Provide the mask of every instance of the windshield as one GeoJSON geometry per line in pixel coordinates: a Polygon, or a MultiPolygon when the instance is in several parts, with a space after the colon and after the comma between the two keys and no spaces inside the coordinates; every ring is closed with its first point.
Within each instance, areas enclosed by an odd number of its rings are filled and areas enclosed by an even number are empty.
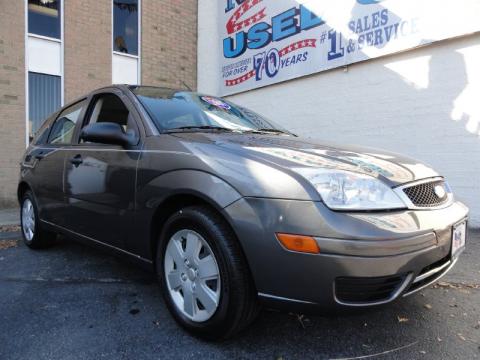
{"type": "Polygon", "coordinates": [[[161,132],[212,130],[220,130],[236,132],[270,132],[289,133],[270,121],[252,111],[220,98],[189,92],[185,92],[153,87],[131,87],[132,91],[146,109],[161,132]]]}

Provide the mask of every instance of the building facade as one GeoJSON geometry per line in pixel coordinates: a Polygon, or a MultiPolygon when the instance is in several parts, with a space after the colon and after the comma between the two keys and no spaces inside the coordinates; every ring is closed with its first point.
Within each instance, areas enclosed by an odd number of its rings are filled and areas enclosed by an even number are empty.
{"type": "Polygon", "coordinates": [[[2,123],[0,127],[0,207],[16,206],[16,187],[21,156],[29,141],[47,116],[61,106],[96,88],[116,83],[154,85],[181,88],[196,88],[197,30],[197,2],[193,0],[22,0],[14,1],[0,0],[0,117],[2,123]]]}
{"type": "Polygon", "coordinates": [[[471,208],[471,226],[480,227],[480,22],[480,2],[473,0],[438,4],[432,1],[394,0],[377,1],[349,0],[338,2],[324,0],[282,1],[268,0],[249,2],[230,0],[215,1],[199,0],[198,64],[198,90],[215,95],[227,95],[232,101],[255,110],[297,134],[310,138],[350,145],[355,144],[384,149],[404,154],[430,165],[447,178],[457,197],[471,208]],[[361,61],[355,63],[353,54],[340,66],[321,69],[327,59],[349,54],[351,43],[337,37],[341,30],[362,45],[361,61]],[[274,54],[277,48],[282,56],[290,43],[287,61],[276,62],[275,56],[260,69],[262,78],[248,77],[249,71],[258,54],[274,54]],[[326,58],[315,58],[316,63],[304,65],[303,60],[316,51],[326,58]],[[274,83],[277,69],[280,75],[291,74],[290,78],[274,83]],[[295,70],[306,65],[305,76],[297,76],[295,70]],[[303,41],[313,38],[316,49],[303,41]],[[391,44],[380,44],[389,35],[391,44]],[[240,56],[231,55],[237,48],[240,56]],[[309,9],[318,11],[318,18],[309,9]],[[242,43],[250,48],[241,50],[242,43]],[[267,72],[269,64],[274,68],[267,72]]]}

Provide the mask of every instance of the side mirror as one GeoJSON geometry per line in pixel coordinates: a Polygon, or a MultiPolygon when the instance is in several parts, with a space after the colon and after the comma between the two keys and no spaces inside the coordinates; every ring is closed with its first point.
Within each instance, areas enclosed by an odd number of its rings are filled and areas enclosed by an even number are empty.
{"type": "Polygon", "coordinates": [[[126,134],[118,123],[108,122],[102,122],[98,123],[95,123],[88,125],[81,130],[80,139],[87,142],[106,144],[118,145],[123,146],[134,145],[135,141],[134,136],[126,134]]]}

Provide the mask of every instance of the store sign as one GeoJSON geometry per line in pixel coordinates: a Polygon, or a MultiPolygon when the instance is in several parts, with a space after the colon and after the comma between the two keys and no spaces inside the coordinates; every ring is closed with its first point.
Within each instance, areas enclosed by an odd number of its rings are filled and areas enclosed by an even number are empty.
{"type": "Polygon", "coordinates": [[[256,88],[386,55],[449,38],[480,31],[480,0],[474,0],[315,0],[218,0],[220,14],[218,39],[221,43],[220,94],[226,95],[256,88]]]}

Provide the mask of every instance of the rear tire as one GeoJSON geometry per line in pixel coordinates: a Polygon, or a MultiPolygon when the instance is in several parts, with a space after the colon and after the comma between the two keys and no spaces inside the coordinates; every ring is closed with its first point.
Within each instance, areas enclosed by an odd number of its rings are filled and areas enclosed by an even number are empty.
{"type": "Polygon", "coordinates": [[[38,207],[34,196],[32,192],[29,190],[24,193],[22,198],[20,211],[21,229],[24,242],[29,248],[36,249],[46,248],[52,245],[56,238],[56,234],[42,229],[38,215],[38,207]]]}
{"type": "Polygon", "coordinates": [[[234,234],[223,218],[210,208],[202,206],[191,206],[178,211],[167,220],[160,235],[156,258],[156,270],[166,304],[175,319],[181,326],[194,335],[209,340],[220,340],[229,338],[248,326],[255,318],[258,312],[256,291],[244,255],[234,234]],[[203,268],[208,261],[208,269],[203,268]],[[193,307],[187,305],[193,303],[193,307]]]}

